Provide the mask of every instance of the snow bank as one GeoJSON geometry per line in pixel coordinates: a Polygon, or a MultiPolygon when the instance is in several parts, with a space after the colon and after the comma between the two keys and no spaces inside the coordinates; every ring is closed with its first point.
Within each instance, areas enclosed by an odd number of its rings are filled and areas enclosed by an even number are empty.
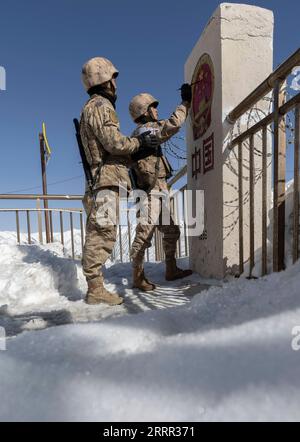
{"type": "Polygon", "coordinates": [[[199,279],[196,275],[186,280],[184,284],[175,283],[166,285],[162,274],[157,277],[157,264],[147,264],[147,273],[158,283],[159,299],[156,292],[140,295],[138,291],[131,289],[131,277],[132,271],[130,263],[120,264],[115,267],[111,267],[112,263],[108,262],[109,274],[109,280],[106,280],[108,289],[117,290],[126,300],[126,305],[113,308],[103,305],[95,306],[88,306],[83,301],[87,288],[79,261],[70,259],[68,248],[62,246],[59,242],[48,245],[33,244],[17,246],[13,235],[1,232],[0,240],[0,326],[5,327],[8,335],[13,336],[25,330],[45,328],[49,326],[72,323],[96,321],[104,318],[155,309],[171,307],[188,303],[193,293],[192,285],[199,286],[199,279]]]}
{"type": "MultiPolygon", "coordinates": [[[[72,248],[71,231],[64,231],[64,246],[61,245],[61,233],[54,233],[53,236],[55,246],[61,255],[62,252],[64,256],[71,258],[72,256],[72,248]]],[[[17,236],[15,232],[9,231],[0,231],[0,248],[2,244],[7,245],[17,245],[17,236]]],[[[82,252],[81,235],[81,231],[75,228],[73,232],[74,244],[74,248],[75,256],[77,259],[81,256],[82,252]]],[[[20,233],[20,241],[21,245],[28,245],[28,233],[20,233]]],[[[31,243],[34,245],[40,245],[38,233],[31,233],[31,243]]]]}
{"type": "Polygon", "coordinates": [[[65,259],[55,259],[61,251],[60,245],[54,245],[47,249],[35,246],[13,246],[2,244],[1,248],[0,267],[1,271],[0,276],[0,305],[7,304],[9,307],[9,313],[13,314],[16,312],[21,313],[32,305],[46,307],[58,301],[60,294],[64,294],[73,293],[76,289],[77,277],[76,266],[71,260],[65,259]]]}

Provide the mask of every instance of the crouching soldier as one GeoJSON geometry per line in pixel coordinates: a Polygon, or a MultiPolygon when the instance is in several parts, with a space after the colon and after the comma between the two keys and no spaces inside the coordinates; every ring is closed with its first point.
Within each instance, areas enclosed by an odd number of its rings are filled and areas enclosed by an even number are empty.
{"type": "Polygon", "coordinates": [[[111,293],[106,290],[103,283],[102,267],[111,254],[116,240],[117,224],[117,218],[103,222],[104,212],[108,206],[117,208],[119,199],[119,185],[130,187],[128,168],[131,154],[137,152],[140,146],[150,147],[157,144],[157,140],[152,135],[146,134],[135,137],[126,137],[120,133],[119,122],[115,109],[117,82],[118,71],[108,59],[97,57],[90,60],[82,67],[82,80],[85,88],[90,97],[82,111],[80,122],[80,133],[87,161],[89,164],[93,179],[93,185],[92,194],[87,190],[83,203],[87,213],[86,238],[82,258],[83,270],[89,289],[85,300],[89,304],[98,304],[103,302],[112,305],[122,304],[123,300],[117,293],[111,293]],[[105,198],[101,197],[105,190],[105,198]]]}
{"type": "MultiPolygon", "coordinates": [[[[169,216],[169,225],[164,225],[162,217],[162,205],[155,205],[153,199],[153,192],[163,192],[168,193],[167,179],[172,175],[172,170],[167,159],[162,153],[160,145],[158,149],[142,149],[132,156],[133,162],[133,169],[138,188],[146,191],[148,195],[147,203],[149,216],[148,223],[138,223],[136,230],[136,235],[131,248],[131,257],[133,265],[133,287],[145,291],[155,290],[155,285],[146,278],[144,271],[144,260],[145,250],[151,246],[151,242],[156,226],[163,234],[163,247],[166,259],[166,271],[165,276],[166,280],[171,281],[183,278],[192,274],[192,270],[182,270],[177,267],[175,255],[177,242],[180,237],[180,231],[179,226],[175,224],[171,216],[169,216]]],[[[181,87],[182,102],[168,120],[159,120],[157,107],[159,103],[153,96],[147,93],[139,94],[132,99],[129,108],[131,116],[137,127],[132,136],[139,136],[149,130],[156,133],[161,143],[165,142],[178,132],[185,121],[187,117],[192,97],[191,87],[186,84],[181,87]]]]}

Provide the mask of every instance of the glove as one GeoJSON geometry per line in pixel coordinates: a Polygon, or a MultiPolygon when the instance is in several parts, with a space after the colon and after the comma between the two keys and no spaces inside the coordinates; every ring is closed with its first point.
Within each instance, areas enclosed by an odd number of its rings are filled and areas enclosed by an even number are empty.
{"type": "Polygon", "coordinates": [[[187,84],[183,84],[180,89],[181,93],[181,95],[182,101],[186,102],[191,103],[192,99],[192,89],[190,85],[186,83],[187,84]]]}
{"type": "Polygon", "coordinates": [[[141,134],[137,137],[140,143],[140,147],[145,148],[151,148],[155,150],[160,145],[160,141],[159,140],[155,134],[151,133],[151,131],[147,131],[141,134]]]}

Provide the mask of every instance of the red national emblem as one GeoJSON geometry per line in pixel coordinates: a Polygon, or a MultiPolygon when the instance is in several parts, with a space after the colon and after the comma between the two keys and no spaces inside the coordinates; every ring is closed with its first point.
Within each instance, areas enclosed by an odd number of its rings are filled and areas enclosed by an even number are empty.
{"type": "Polygon", "coordinates": [[[212,135],[203,141],[203,170],[204,174],[208,172],[209,171],[214,169],[214,133],[212,133],[212,135]]]}
{"type": "Polygon", "coordinates": [[[197,65],[192,79],[193,87],[192,114],[194,140],[201,138],[209,128],[211,124],[211,112],[214,89],[214,67],[211,58],[208,54],[204,54],[200,59],[197,65]]]}

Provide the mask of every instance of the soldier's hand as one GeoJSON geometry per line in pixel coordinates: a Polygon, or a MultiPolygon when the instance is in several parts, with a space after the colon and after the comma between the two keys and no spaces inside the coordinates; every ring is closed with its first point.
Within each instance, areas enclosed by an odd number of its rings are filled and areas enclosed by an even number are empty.
{"type": "Polygon", "coordinates": [[[140,147],[145,148],[151,148],[155,149],[160,145],[160,141],[157,136],[150,131],[146,131],[138,136],[137,138],[139,139],[140,143],[140,147]]]}
{"type": "Polygon", "coordinates": [[[191,103],[192,99],[192,87],[188,84],[186,83],[182,85],[181,88],[180,87],[182,101],[186,102],[191,103]]]}

